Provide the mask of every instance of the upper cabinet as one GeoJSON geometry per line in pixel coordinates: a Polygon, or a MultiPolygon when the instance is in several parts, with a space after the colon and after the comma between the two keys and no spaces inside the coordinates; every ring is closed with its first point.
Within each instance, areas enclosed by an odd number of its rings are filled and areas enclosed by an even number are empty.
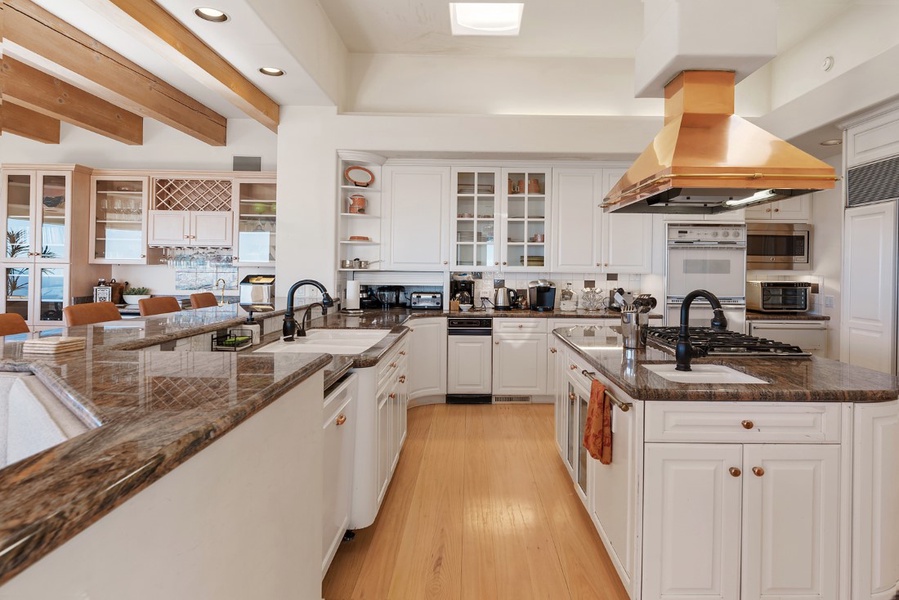
{"type": "Polygon", "coordinates": [[[340,151],[339,156],[338,191],[337,195],[338,211],[338,243],[337,256],[339,270],[354,270],[350,263],[356,258],[373,263],[376,270],[382,268],[381,218],[384,214],[382,203],[382,166],[385,161],[383,157],[367,153],[360,152],[340,151]]]}
{"type": "Polygon", "coordinates": [[[556,168],[552,175],[554,190],[553,198],[552,271],[575,272],[596,271],[618,273],[651,273],[652,243],[652,216],[647,214],[626,214],[604,213],[600,205],[605,194],[624,173],[624,169],[556,168]]]}
{"type": "Polygon", "coordinates": [[[72,202],[72,173],[68,171],[37,171],[10,169],[3,172],[4,191],[3,216],[6,226],[6,250],[4,254],[5,262],[16,263],[38,262],[45,263],[66,263],[69,259],[69,245],[72,202]]]}
{"type": "Polygon", "coordinates": [[[501,227],[499,219],[501,170],[497,168],[477,168],[457,167],[452,169],[452,204],[450,215],[452,225],[450,235],[452,269],[468,269],[498,267],[500,261],[497,246],[497,234],[501,227]]]}
{"type": "Polygon", "coordinates": [[[94,175],[91,179],[91,209],[90,262],[102,264],[147,264],[147,219],[149,178],[136,176],[94,175]]]}
{"type": "Polygon", "coordinates": [[[235,179],[233,190],[235,196],[233,204],[236,212],[234,223],[234,237],[237,241],[236,261],[241,266],[274,266],[275,258],[276,242],[277,188],[275,177],[268,179],[235,179]]]}
{"type": "Polygon", "coordinates": [[[205,247],[231,247],[233,241],[232,180],[182,177],[156,177],[152,180],[153,192],[149,217],[148,242],[149,246],[174,247],[200,246],[205,247]]]}
{"type": "Polygon", "coordinates": [[[899,155],[899,110],[894,106],[890,111],[868,116],[862,119],[848,124],[849,128],[845,134],[846,169],[859,165],[899,155]]]}
{"type": "Polygon", "coordinates": [[[385,251],[383,268],[395,270],[421,270],[428,271],[448,269],[449,206],[450,168],[438,166],[386,165],[383,169],[383,217],[381,223],[382,247],[385,251]]]}
{"type": "Polygon", "coordinates": [[[805,195],[765,204],[750,208],[745,208],[745,220],[750,221],[766,220],[779,221],[804,222],[809,221],[810,215],[810,195],[805,195]]]}
{"type": "Polygon", "coordinates": [[[546,249],[551,242],[549,225],[551,213],[550,196],[551,177],[549,170],[502,169],[503,190],[501,209],[500,260],[503,271],[544,269],[549,263],[546,249]]]}

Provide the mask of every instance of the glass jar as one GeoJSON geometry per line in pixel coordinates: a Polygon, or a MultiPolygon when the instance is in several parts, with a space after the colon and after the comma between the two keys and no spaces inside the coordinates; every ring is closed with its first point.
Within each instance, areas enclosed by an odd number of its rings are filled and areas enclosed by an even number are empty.
{"type": "Polygon", "coordinates": [[[560,291],[560,310],[565,311],[573,311],[577,309],[577,298],[571,287],[572,283],[568,282],[566,288],[560,291]]]}
{"type": "Polygon", "coordinates": [[[584,310],[593,311],[601,310],[603,297],[602,294],[602,290],[595,288],[584,288],[581,295],[581,306],[584,310]]]}

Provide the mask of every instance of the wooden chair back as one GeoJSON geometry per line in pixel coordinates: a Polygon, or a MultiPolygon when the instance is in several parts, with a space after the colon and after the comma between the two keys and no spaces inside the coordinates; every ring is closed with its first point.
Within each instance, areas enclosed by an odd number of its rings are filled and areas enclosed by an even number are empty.
{"type": "Polygon", "coordinates": [[[190,302],[193,309],[218,306],[218,302],[214,294],[210,292],[201,292],[201,293],[190,294],[190,302]]]}
{"type": "Polygon", "coordinates": [[[138,300],[138,305],[141,316],[149,316],[181,311],[180,302],[174,297],[161,296],[138,300]]]}
{"type": "Polygon", "coordinates": [[[4,313],[0,315],[0,336],[3,336],[29,332],[29,328],[24,318],[17,313],[4,313]]]}
{"type": "Polygon", "coordinates": [[[120,313],[116,306],[110,302],[93,302],[89,303],[75,304],[63,308],[63,318],[66,326],[90,325],[96,323],[118,320],[122,318],[120,313]]]}

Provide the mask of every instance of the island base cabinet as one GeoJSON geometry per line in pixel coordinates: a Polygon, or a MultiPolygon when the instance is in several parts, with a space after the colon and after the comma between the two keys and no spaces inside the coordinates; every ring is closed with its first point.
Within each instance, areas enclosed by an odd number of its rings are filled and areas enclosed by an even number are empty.
{"type": "Polygon", "coordinates": [[[644,473],[643,598],[685,600],[711,597],[738,600],[776,599],[838,600],[839,578],[840,485],[840,445],[776,444],[670,444],[646,443],[644,473]]]}
{"type": "Polygon", "coordinates": [[[323,433],[323,476],[322,537],[322,578],[327,571],[349,524],[353,481],[356,417],[357,375],[351,374],[331,392],[325,400],[322,425],[323,433]]]}
{"type": "Polygon", "coordinates": [[[899,401],[856,406],[854,424],[853,487],[852,600],[892,600],[899,589],[899,401]]]}

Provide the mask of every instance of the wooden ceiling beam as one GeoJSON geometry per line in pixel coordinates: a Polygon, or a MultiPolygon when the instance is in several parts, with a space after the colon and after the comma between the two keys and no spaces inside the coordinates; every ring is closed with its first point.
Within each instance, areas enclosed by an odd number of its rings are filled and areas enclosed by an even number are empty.
{"type": "Polygon", "coordinates": [[[60,121],[9,102],[3,102],[0,106],[0,112],[2,112],[2,124],[4,132],[31,139],[40,142],[50,144],[60,144],[60,121]]]}
{"type": "Polygon", "coordinates": [[[1,98],[5,101],[130,145],[141,145],[143,141],[143,118],[84,91],[6,55],[0,65],[4,82],[1,98]]]}
{"type": "Polygon", "coordinates": [[[177,19],[152,0],[81,0],[86,4],[95,8],[132,35],[142,40],[159,53],[179,65],[191,76],[222,96],[249,116],[277,134],[280,106],[270,98],[177,19]]]}
{"type": "Polygon", "coordinates": [[[5,6],[4,15],[5,39],[63,68],[66,72],[65,79],[74,79],[77,86],[140,115],[150,117],[211,145],[223,147],[226,143],[227,122],[225,118],[99,42],[28,0],[2,0],[5,6]]]}

